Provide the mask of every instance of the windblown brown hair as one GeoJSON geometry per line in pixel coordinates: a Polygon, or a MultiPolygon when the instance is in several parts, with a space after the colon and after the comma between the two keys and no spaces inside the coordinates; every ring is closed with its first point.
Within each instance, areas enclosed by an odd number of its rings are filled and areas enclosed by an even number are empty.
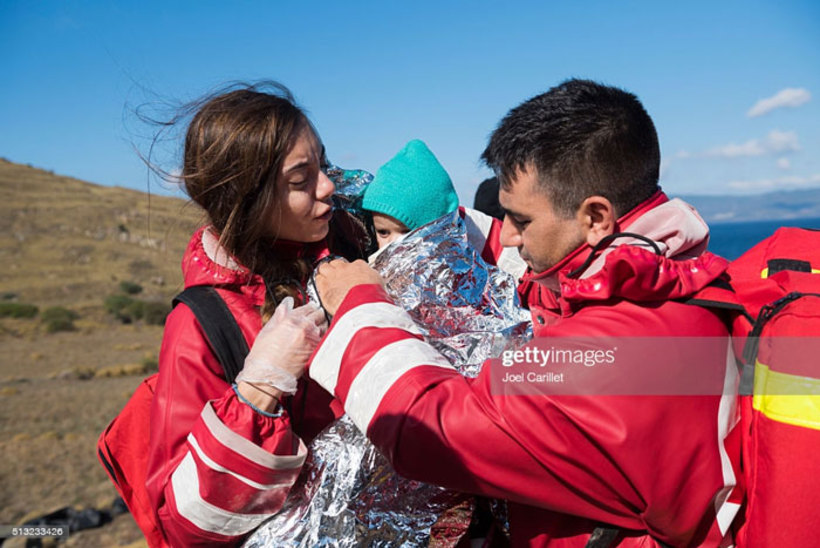
{"type": "Polygon", "coordinates": [[[300,304],[300,285],[305,280],[312,265],[303,260],[284,261],[273,254],[273,244],[277,236],[270,231],[270,220],[276,204],[276,176],[296,134],[305,126],[315,130],[286,87],[274,82],[242,86],[237,89],[212,95],[198,102],[185,138],[181,179],[189,197],[205,211],[212,225],[219,232],[219,243],[245,267],[265,280],[268,292],[262,318],[267,319],[281,299],[290,294],[300,304]]]}

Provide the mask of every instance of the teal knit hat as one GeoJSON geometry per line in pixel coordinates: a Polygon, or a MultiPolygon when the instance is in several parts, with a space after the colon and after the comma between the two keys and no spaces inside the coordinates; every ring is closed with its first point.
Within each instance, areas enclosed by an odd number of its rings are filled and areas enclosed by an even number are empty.
{"type": "Polygon", "coordinates": [[[411,230],[415,229],[455,210],[458,206],[458,197],[448,174],[422,140],[413,140],[408,143],[390,160],[379,168],[374,178],[365,190],[363,195],[362,208],[390,216],[401,222],[411,230]]]}

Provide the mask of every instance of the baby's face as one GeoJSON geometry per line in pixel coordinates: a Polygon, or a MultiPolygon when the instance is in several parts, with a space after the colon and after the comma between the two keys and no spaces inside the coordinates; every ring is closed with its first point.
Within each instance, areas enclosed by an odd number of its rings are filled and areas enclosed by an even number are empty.
{"type": "Polygon", "coordinates": [[[390,216],[375,212],[372,215],[379,249],[382,249],[405,234],[410,230],[401,222],[390,216]]]}

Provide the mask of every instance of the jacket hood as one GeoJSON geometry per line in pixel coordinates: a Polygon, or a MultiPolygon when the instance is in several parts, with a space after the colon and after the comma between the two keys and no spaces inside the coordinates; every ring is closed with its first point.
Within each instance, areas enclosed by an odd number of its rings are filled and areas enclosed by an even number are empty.
{"type": "Polygon", "coordinates": [[[636,234],[648,238],[654,245],[637,238],[626,235],[616,238],[606,249],[594,250],[587,244],[580,246],[558,264],[541,273],[526,273],[521,284],[536,283],[560,294],[560,299],[571,304],[587,301],[600,301],[617,298],[640,302],[689,298],[723,274],[728,265],[728,261],[707,251],[709,232],[707,225],[692,206],[679,199],[670,200],[660,191],[617,220],[616,232],[636,234]],[[586,265],[591,253],[599,254],[586,265]]]}
{"type": "MultiPolygon", "coordinates": [[[[199,285],[234,286],[233,289],[248,295],[259,306],[265,301],[265,284],[260,276],[252,273],[218,244],[218,235],[211,226],[203,226],[194,233],[183,256],[182,267],[185,288],[199,285]]],[[[301,258],[318,259],[328,254],[327,245],[324,240],[314,243],[305,243],[282,240],[278,240],[275,244],[274,248],[278,256],[285,260],[301,258]]]]}

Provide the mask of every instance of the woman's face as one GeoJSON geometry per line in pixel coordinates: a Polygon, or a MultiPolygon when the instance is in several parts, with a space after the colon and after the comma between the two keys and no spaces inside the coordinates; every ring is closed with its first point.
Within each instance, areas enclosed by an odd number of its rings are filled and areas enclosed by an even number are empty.
{"type": "Polygon", "coordinates": [[[309,127],[303,126],[297,133],[292,146],[284,158],[276,178],[276,205],[272,211],[271,227],[272,233],[276,238],[306,243],[319,241],[327,235],[331,216],[331,197],[335,189],[334,185],[322,170],[323,150],[320,142],[309,127]]]}

